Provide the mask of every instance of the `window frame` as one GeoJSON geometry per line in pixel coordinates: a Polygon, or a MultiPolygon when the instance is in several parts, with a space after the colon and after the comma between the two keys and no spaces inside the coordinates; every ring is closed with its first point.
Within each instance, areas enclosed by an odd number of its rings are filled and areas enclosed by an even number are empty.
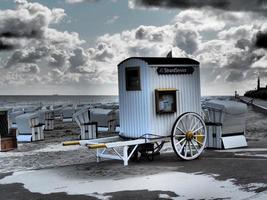
{"type": "Polygon", "coordinates": [[[155,89],[155,100],[156,114],[169,114],[176,113],[177,111],[177,89],[155,89]],[[173,102],[172,110],[170,111],[163,111],[159,109],[159,102],[160,104],[159,98],[160,100],[160,95],[165,95],[163,94],[167,95],[165,94],[170,95],[172,95],[174,101],[173,102]]]}
{"type": "Polygon", "coordinates": [[[126,91],[141,91],[141,80],[140,67],[138,66],[134,66],[136,67],[126,67],[125,70],[125,79],[126,91]],[[130,86],[130,81],[128,77],[129,77],[128,74],[129,71],[135,71],[133,70],[137,70],[137,73],[139,81],[138,85],[136,87],[130,86]]]}

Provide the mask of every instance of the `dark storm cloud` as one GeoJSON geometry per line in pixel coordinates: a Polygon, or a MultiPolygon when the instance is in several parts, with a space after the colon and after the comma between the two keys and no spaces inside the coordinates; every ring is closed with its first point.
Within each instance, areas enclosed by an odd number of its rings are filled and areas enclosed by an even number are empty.
{"type": "Polygon", "coordinates": [[[220,9],[236,11],[257,11],[262,12],[267,11],[267,0],[129,0],[133,6],[137,6],[137,7],[141,6],[148,7],[156,7],[177,8],[199,8],[207,6],[209,6],[220,9]]]}
{"type": "Polygon", "coordinates": [[[235,46],[241,49],[245,50],[246,48],[250,48],[251,46],[251,41],[250,41],[247,39],[241,38],[243,39],[240,39],[237,41],[235,46]]]}
{"type": "Polygon", "coordinates": [[[28,38],[34,38],[38,37],[39,33],[39,31],[35,30],[31,30],[31,31],[27,33],[12,31],[6,31],[0,32],[0,37],[11,38],[19,38],[23,37],[28,38]]]}
{"type": "Polygon", "coordinates": [[[10,44],[7,44],[0,40],[0,51],[5,51],[12,50],[16,47],[10,44]]]}
{"type": "Polygon", "coordinates": [[[267,32],[261,32],[261,31],[257,33],[256,38],[255,46],[259,48],[263,48],[267,49],[267,32]]]}

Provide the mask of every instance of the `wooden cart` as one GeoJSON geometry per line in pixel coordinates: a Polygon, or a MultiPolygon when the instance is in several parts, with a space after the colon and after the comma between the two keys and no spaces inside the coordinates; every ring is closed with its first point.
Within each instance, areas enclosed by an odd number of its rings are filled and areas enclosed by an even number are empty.
{"type": "Polygon", "coordinates": [[[187,112],[179,116],[173,125],[172,132],[170,136],[163,137],[159,137],[154,135],[148,134],[136,139],[126,139],[120,136],[108,137],[101,138],[88,140],[72,141],[64,142],[63,144],[64,146],[71,145],[79,145],[87,147],[90,149],[96,149],[96,158],[98,163],[101,159],[99,158],[122,160],[125,166],[127,166],[130,159],[137,155],[145,153],[149,156],[152,156],[160,152],[163,146],[167,142],[171,142],[174,151],[178,157],[184,160],[191,160],[196,158],[200,156],[203,151],[205,147],[207,135],[206,130],[205,124],[201,116],[196,113],[192,112],[187,112]]]}

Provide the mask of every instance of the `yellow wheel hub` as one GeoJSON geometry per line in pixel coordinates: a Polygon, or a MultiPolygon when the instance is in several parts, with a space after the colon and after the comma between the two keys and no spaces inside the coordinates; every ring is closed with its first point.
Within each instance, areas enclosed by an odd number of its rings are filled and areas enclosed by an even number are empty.
{"type": "Polygon", "coordinates": [[[187,133],[186,131],[186,139],[187,141],[191,141],[193,139],[194,135],[192,131],[188,131],[187,133]]]}

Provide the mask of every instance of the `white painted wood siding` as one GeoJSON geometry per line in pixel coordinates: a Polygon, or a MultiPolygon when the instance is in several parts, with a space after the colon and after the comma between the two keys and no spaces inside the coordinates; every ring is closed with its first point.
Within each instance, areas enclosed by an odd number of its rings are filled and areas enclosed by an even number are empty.
{"type": "MultiPolygon", "coordinates": [[[[158,75],[156,70],[158,66],[168,66],[166,65],[148,66],[147,63],[140,59],[133,58],[124,62],[118,67],[119,81],[119,95],[120,117],[120,135],[125,137],[136,138],[140,137],[146,134],[155,134],[161,136],[169,136],[173,125],[175,121],[182,113],[190,111],[200,113],[200,79],[199,68],[198,66],[188,65],[194,67],[194,73],[187,75],[158,75]],[[162,114],[160,115],[156,114],[155,101],[155,90],[161,88],[177,88],[177,112],[172,114],[162,114]],[[140,66],[141,91],[126,91],[125,68],[128,67],[136,67],[140,66]]],[[[173,66],[187,66],[185,65],[170,65],[173,66]]]]}

